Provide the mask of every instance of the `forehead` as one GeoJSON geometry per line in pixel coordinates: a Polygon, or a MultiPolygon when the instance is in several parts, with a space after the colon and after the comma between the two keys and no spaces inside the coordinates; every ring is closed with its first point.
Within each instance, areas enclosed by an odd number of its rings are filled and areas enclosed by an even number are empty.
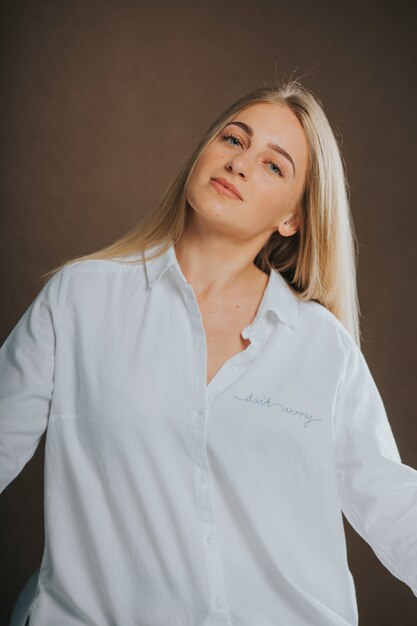
{"type": "Polygon", "coordinates": [[[281,137],[288,136],[293,136],[301,140],[305,139],[305,135],[303,127],[294,112],[288,106],[275,103],[264,102],[253,104],[234,115],[232,120],[239,120],[248,123],[254,129],[254,137],[258,134],[264,135],[269,132],[271,139],[280,137],[273,137],[274,134],[281,137]]]}

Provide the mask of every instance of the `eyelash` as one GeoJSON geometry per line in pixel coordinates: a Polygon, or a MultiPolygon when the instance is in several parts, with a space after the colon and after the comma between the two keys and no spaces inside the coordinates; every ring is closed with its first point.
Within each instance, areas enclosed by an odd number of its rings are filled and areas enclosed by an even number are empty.
{"type": "MultiPolygon", "coordinates": [[[[241,141],[237,136],[232,133],[224,133],[226,134],[221,134],[222,140],[226,141],[230,138],[232,138],[238,141],[242,147],[243,145],[241,141]]],[[[274,165],[278,168],[278,172],[274,172],[276,173],[280,176],[282,177],[283,176],[283,172],[281,168],[275,161],[271,160],[267,160],[264,162],[269,163],[274,165]]]]}

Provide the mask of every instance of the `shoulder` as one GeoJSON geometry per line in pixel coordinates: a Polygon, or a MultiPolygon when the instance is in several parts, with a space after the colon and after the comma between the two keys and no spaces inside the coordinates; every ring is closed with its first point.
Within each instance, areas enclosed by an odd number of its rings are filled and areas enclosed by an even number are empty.
{"type": "Polygon", "coordinates": [[[130,275],[141,276],[145,274],[144,264],[141,257],[131,255],[130,257],[125,256],[108,259],[86,259],[76,260],[68,263],[60,270],[65,274],[64,281],[72,283],[89,284],[93,287],[105,283],[114,282],[121,278],[126,278],[130,275]]]}
{"type": "Polygon", "coordinates": [[[62,285],[62,290],[61,302],[63,307],[70,301],[74,303],[79,302],[95,304],[103,303],[103,299],[109,299],[117,293],[118,296],[127,295],[132,291],[144,292],[146,281],[145,267],[141,258],[129,258],[129,262],[126,262],[127,257],[120,257],[112,259],[85,259],[69,262],[59,269],[47,282],[45,286],[45,290],[54,290],[56,285],[62,285]]]}
{"type": "Polygon", "coordinates": [[[143,266],[143,260],[141,255],[137,254],[133,255],[125,255],[108,259],[86,259],[76,260],[69,263],[63,268],[69,275],[80,273],[118,272],[122,272],[126,270],[131,270],[143,266]]]}
{"type": "Polygon", "coordinates": [[[345,354],[357,348],[356,343],[352,336],[338,318],[328,309],[325,306],[314,300],[304,300],[298,299],[299,321],[300,327],[305,329],[309,333],[313,334],[326,344],[330,342],[336,343],[345,354]]]}

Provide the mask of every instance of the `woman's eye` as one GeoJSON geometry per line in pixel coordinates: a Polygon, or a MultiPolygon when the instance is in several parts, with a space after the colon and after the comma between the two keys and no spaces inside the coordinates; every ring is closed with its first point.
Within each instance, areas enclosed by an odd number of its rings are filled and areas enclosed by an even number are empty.
{"type": "MultiPolygon", "coordinates": [[[[232,139],[238,142],[239,145],[242,146],[242,143],[239,138],[232,134],[222,134],[221,136],[225,141],[229,141],[227,140],[232,139]]],[[[235,145],[237,144],[233,144],[231,145],[235,145]]]]}
{"type": "Polygon", "coordinates": [[[276,173],[281,176],[283,176],[283,174],[282,170],[278,165],[278,164],[273,161],[269,160],[265,162],[268,163],[272,165],[276,168],[275,173],[276,173]]]}

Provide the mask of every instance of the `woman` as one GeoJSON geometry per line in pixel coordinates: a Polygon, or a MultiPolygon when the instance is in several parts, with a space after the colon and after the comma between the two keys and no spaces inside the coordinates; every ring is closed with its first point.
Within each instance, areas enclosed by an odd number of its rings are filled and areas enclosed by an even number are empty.
{"type": "Polygon", "coordinates": [[[209,128],[167,192],[159,208],[112,246],[57,267],[5,342],[1,352],[1,482],[4,490],[33,454],[42,434],[47,428],[45,464],[45,547],[36,594],[30,612],[31,625],[204,626],[217,624],[251,626],[354,626],[358,621],[354,582],[348,566],[342,512],[384,565],[417,595],[417,471],[402,463],[379,393],[360,349],[354,238],[342,161],[334,134],[318,100],[295,79],[285,84],[261,87],[231,105],[209,128]]]}

